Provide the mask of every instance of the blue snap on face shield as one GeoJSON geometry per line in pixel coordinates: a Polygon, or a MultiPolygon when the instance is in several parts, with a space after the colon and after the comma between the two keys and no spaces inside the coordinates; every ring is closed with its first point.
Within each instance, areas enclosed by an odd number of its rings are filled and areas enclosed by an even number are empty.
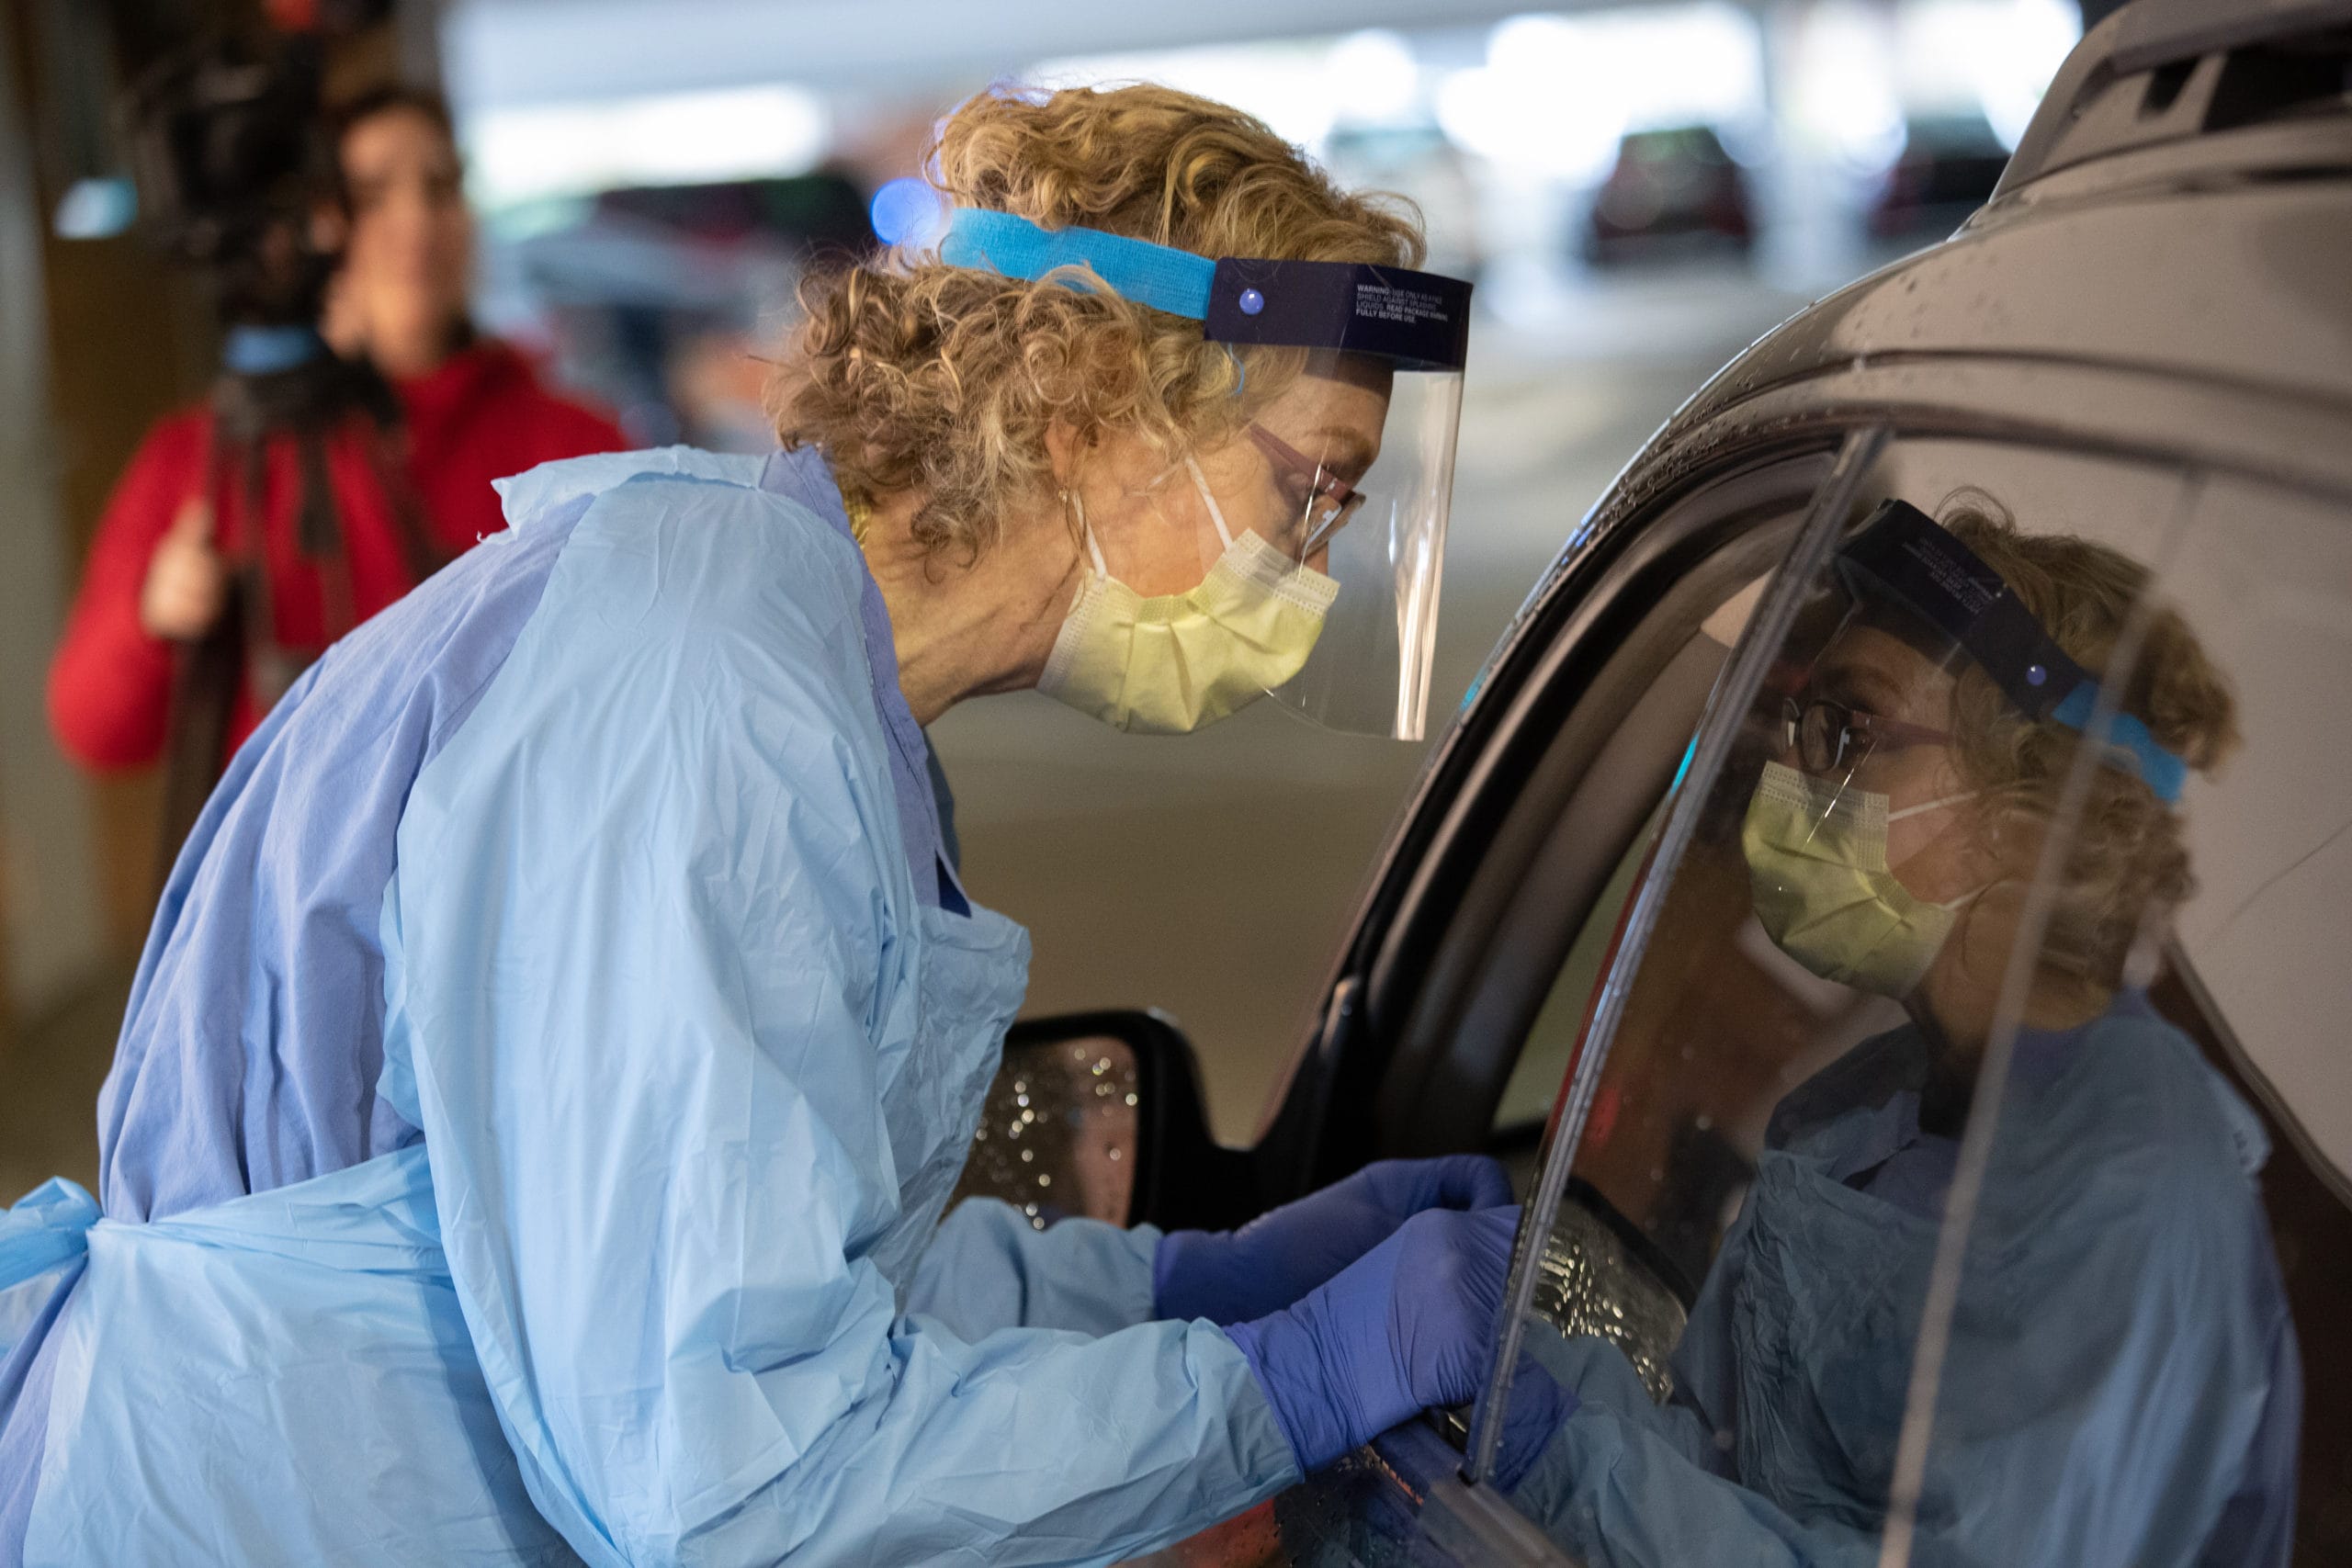
{"type": "MultiPolygon", "coordinates": [[[[2058,647],[1996,570],[1920,510],[1897,499],[1884,502],[1836,558],[1838,575],[1858,601],[1874,598],[1895,602],[1947,638],[1994,681],[2013,706],[2029,718],[2086,732],[2092,718],[2100,682],[2058,647]]],[[[2182,758],[2159,744],[2143,722],[2129,714],[2118,712],[2107,736],[2109,763],[2137,774],[2162,802],[2177,803],[2188,772],[2182,758]]]]}
{"type": "MultiPolygon", "coordinates": [[[[1277,638],[1223,667],[1263,671],[1261,694],[1327,728],[1413,740],[1424,738],[1459,416],[1472,286],[1459,279],[1371,264],[1214,257],[1082,227],[1046,230],[1013,214],[964,208],[953,214],[940,260],[1035,281],[1065,271],[1070,288],[1103,287],[1132,302],[1200,322],[1204,341],[1229,344],[1242,368],[1250,417],[1230,440],[1195,452],[1137,489],[1091,504],[1140,506],[1193,540],[1203,574],[1198,591],[1145,599],[1136,637],[1198,633],[1197,611],[1219,616],[1218,637],[1277,638]],[[1296,656],[1300,617],[1257,613],[1263,604],[1314,606],[1320,617],[1302,662],[1296,656]]],[[[1091,570],[1112,583],[1129,579],[1115,536],[1089,540],[1091,570]]]]}

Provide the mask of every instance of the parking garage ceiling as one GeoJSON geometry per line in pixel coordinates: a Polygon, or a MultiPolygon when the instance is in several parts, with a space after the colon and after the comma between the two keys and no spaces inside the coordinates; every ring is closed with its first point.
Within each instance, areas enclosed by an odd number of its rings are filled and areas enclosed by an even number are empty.
{"type": "Polygon", "coordinates": [[[1373,28],[1479,27],[1530,9],[1571,10],[1594,6],[1512,0],[1188,0],[1182,5],[1104,4],[1102,0],[445,0],[448,24],[462,34],[449,58],[464,63],[449,86],[463,104],[474,108],[780,81],[830,87],[970,80],[1053,57],[1165,49],[1256,39],[1338,34],[1373,28]]]}

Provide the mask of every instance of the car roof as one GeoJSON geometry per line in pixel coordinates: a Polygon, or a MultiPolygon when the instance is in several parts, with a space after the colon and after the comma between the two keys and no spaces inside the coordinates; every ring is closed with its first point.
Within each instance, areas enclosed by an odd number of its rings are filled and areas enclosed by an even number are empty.
{"type": "MultiPolygon", "coordinates": [[[[2352,290],[2345,288],[2345,238],[2352,233],[2352,105],[2341,88],[2352,48],[2352,0],[2138,0],[2087,37],[2062,72],[1994,198],[1951,240],[1892,265],[1799,312],[1719,372],[1667,423],[1580,525],[1506,631],[1487,674],[1521,663],[1596,541],[1614,537],[1668,497],[1760,468],[1759,457],[1826,450],[1857,427],[1885,423],[1913,434],[2041,445],[2244,478],[2321,501],[2297,512],[2316,527],[2352,528],[2352,290]],[[2274,106],[2248,89],[2248,75],[2283,85],[2274,106]]],[[[1425,782],[1444,780],[1474,723],[1451,731],[1425,782]]],[[[1465,713],[1493,716],[1484,698],[1511,685],[1481,675],[1465,713]]],[[[2340,1118],[2328,1148],[2348,1147],[2340,1118]]],[[[2352,1193],[2352,1163],[2334,1175],[2352,1193]]]]}

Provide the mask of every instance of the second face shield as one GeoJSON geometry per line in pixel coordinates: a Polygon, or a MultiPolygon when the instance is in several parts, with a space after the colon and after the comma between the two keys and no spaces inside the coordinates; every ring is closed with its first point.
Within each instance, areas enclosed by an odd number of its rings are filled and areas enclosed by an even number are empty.
{"type": "MultiPolygon", "coordinates": [[[[2094,711],[2098,680],[2061,649],[1997,572],[1956,536],[1906,502],[1887,501],[1837,553],[1810,630],[1800,630],[1780,661],[1804,672],[1795,685],[1761,694],[1758,733],[1770,741],[1745,812],[1741,839],[1758,918],[1776,944],[1815,976],[1867,992],[1905,998],[1918,985],[1953,930],[1955,913],[2016,868],[1996,854],[1990,828],[1959,810],[1990,785],[1963,761],[1969,753],[2003,756],[2021,743],[2018,726],[2041,723],[2081,733],[2094,711]]],[[[2131,715],[2114,714],[2102,736],[2107,764],[2139,778],[2164,804],[2177,800],[2184,764],[2131,715]]],[[[2016,820],[2028,805],[2013,795],[2002,809],[2016,820]]]]}

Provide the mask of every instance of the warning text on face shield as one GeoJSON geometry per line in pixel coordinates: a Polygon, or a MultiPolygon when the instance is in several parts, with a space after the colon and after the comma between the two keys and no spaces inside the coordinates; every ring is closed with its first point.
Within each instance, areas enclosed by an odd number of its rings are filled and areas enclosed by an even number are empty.
{"type": "Polygon", "coordinates": [[[1358,318],[1407,324],[1450,323],[1452,319],[1442,296],[1433,292],[1375,283],[1361,283],[1356,286],[1355,312],[1358,318]]]}

